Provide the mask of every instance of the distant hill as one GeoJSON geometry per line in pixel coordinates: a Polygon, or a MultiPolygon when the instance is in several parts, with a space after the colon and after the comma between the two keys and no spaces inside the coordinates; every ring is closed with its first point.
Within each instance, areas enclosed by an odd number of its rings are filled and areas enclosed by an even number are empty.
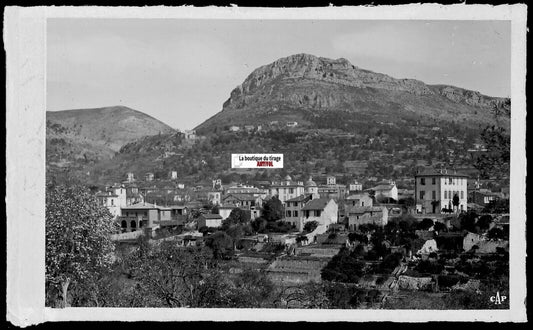
{"type": "MultiPolygon", "coordinates": [[[[510,99],[486,96],[474,91],[446,85],[429,85],[413,79],[400,79],[358,68],[344,59],[333,60],[301,54],[281,59],[253,71],[243,83],[232,91],[222,110],[196,128],[198,137],[191,139],[146,115],[124,107],[48,113],[47,132],[47,162],[49,173],[60,179],[67,177],[66,172],[86,183],[99,186],[124,180],[126,173],[133,172],[141,180],[148,171],[154,173],[156,180],[167,180],[169,171],[176,171],[180,181],[193,185],[219,177],[225,182],[253,182],[283,177],[287,174],[305,181],[311,174],[314,178],[333,174],[342,182],[372,178],[393,179],[412,190],[412,178],[418,167],[429,166],[456,168],[474,173],[475,156],[471,151],[480,147],[482,129],[496,122],[492,114],[496,110],[506,113],[510,111],[510,99]],[[281,153],[285,155],[283,169],[254,170],[231,170],[231,153],[281,153]],[[228,130],[233,124],[242,127],[237,131],[228,130]],[[53,168],[64,170],[51,173],[53,168]],[[288,127],[287,122],[298,122],[288,127]]],[[[508,126],[509,120],[502,116],[498,125],[508,126]]]]}
{"type": "Polygon", "coordinates": [[[141,112],[122,106],[100,108],[58,111],[47,111],[46,149],[47,165],[54,167],[72,166],[75,162],[89,163],[111,158],[124,145],[142,137],[176,132],[171,127],[156,119],[141,112]]]}
{"type": "Polygon", "coordinates": [[[265,127],[276,121],[282,124],[295,120],[301,126],[316,127],[310,116],[320,123],[320,117],[327,112],[343,111],[350,113],[349,117],[368,123],[373,123],[378,121],[411,124],[418,121],[429,122],[459,122],[471,127],[489,123],[492,119],[490,113],[493,108],[503,108],[510,109],[510,99],[485,96],[477,92],[451,86],[439,85],[428,85],[421,81],[410,79],[396,79],[386,75],[359,68],[344,59],[328,59],[306,54],[298,54],[283,58],[254,70],[241,85],[235,88],[221,111],[198,126],[196,130],[201,134],[208,134],[215,130],[225,130],[231,125],[261,125],[265,127]]]}

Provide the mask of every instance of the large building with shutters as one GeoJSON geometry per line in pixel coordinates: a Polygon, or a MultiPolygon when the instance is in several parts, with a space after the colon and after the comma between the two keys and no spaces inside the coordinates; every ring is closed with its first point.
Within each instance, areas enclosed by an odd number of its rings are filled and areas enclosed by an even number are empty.
{"type": "Polygon", "coordinates": [[[457,173],[456,171],[443,169],[425,169],[415,174],[415,200],[417,213],[426,213],[439,214],[444,211],[459,212],[467,210],[467,183],[468,175],[457,173]],[[457,196],[458,201],[458,205],[453,205],[454,196],[457,196]]]}

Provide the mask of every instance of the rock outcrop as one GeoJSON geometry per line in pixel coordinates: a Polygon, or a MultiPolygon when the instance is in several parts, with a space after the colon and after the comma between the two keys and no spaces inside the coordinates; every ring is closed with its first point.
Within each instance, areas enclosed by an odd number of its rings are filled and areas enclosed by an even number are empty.
{"type": "Polygon", "coordinates": [[[397,79],[385,74],[374,72],[357,67],[344,58],[331,59],[305,54],[298,54],[279,59],[256,69],[238,86],[232,91],[229,98],[224,102],[222,111],[197,127],[198,132],[205,134],[216,127],[235,125],[265,124],[271,121],[286,122],[296,121],[305,124],[305,111],[344,111],[359,116],[363,114],[368,117],[374,116],[389,117],[394,121],[402,120],[406,122],[412,121],[414,117],[427,118],[431,120],[481,124],[490,124],[493,119],[490,113],[495,109],[510,111],[510,99],[485,96],[477,92],[451,86],[439,85],[428,85],[421,81],[413,79],[397,79]]]}

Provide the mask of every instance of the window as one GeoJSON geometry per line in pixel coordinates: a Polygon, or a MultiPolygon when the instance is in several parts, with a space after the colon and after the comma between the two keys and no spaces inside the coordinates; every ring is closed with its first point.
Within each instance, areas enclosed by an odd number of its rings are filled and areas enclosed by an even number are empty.
{"type": "Polygon", "coordinates": [[[365,201],[361,202],[361,206],[364,207],[364,202],[365,201]]]}
{"type": "Polygon", "coordinates": [[[424,199],[425,191],[420,191],[420,198],[421,200],[424,199]]]}
{"type": "Polygon", "coordinates": [[[114,204],[114,200],[112,198],[111,200],[111,206],[115,205],[114,204]]]}
{"type": "Polygon", "coordinates": [[[305,210],[304,213],[306,218],[310,217],[309,216],[309,210],[305,210]]]}
{"type": "Polygon", "coordinates": [[[294,193],[294,188],[289,188],[289,193],[292,194],[294,193]]]}
{"type": "Polygon", "coordinates": [[[291,211],[289,211],[291,210],[287,211],[287,217],[291,217],[291,211]]]}
{"type": "Polygon", "coordinates": [[[321,216],[321,210],[316,210],[315,213],[316,216],[319,217],[321,216]]]}
{"type": "Polygon", "coordinates": [[[464,191],[461,191],[460,196],[461,194],[461,199],[464,199],[464,191]]]}
{"type": "Polygon", "coordinates": [[[298,211],[293,211],[293,215],[294,217],[298,217],[298,211]]]}
{"type": "Polygon", "coordinates": [[[448,184],[453,184],[453,179],[450,177],[449,176],[448,184]]]}
{"type": "Polygon", "coordinates": [[[432,180],[432,184],[435,185],[436,183],[436,178],[433,177],[432,180]]]}
{"type": "Polygon", "coordinates": [[[355,206],[356,202],[354,201],[352,201],[352,206],[355,206]]]}
{"type": "Polygon", "coordinates": [[[444,194],[444,199],[447,199],[448,197],[447,191],[445,189],[444,194]]]}
{"type": "Polygon", "coordinates": [[[436,191],[432,191],[432,199],[435,200],[436,198],[436,191]]]}
{"type": "Polygon", "coordinates": [[[421,178],[420,181],[420,183],[421,185],[425,185],[425,178],[421,178]]]}

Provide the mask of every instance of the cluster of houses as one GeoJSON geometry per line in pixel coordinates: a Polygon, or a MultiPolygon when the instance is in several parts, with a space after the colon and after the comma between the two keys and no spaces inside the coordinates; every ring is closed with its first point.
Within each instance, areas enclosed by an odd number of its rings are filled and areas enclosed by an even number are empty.
{"type": "MultiPolygon", "coordinates": [[[[242,126],[232,125],[227,128],[228,131],[232,132],[245,131],[249,132],[256,131],[261,131],[263,127],[262,125],[246,125],[242,126]]],[[[267,125],[270,126],[282,127],[284,126],[289,128],[293,128],[297,126],[298,126],[298,122],[285,122],[284,125],[278,121],[272,121],[267,125]]]]}
{"type": "MultiPolygon", "coordinates": [[[[150,203],[146,200],[147,190],[141,191],[136,184],[132,173],[127,173],[127,180],[122,183],[107,187],[105,192],[98,192],[96,196],[100,204],[108,208],[120,226],[122,232],[131,232],[140,230],[183,225],[190,220],[194,220],[197,228],[205,227],[219,227],[235,208],[249,211],[251,221],[261,216],[264,203],[275,195],[281,201],[284,211],[283,221],[290,223],[298,231],[303,231],[306,222],[315,221],[327,229],[333,224],[339,223],[351,230],[356,230],[360,225],[369,224],[383,226],[387,224],[389,218],[407,212],[422,216],[439,215],[444,213],[465,211],[472,200],[483,205],[500,196],[483,192],[479,189],[469,192],[467,175],[444,169],[423,169],[414,176],[415,190],[398,189],[394,181],[376,182],[375,186],[363,190],[363,185],[356,181],[346,184],[337,184],[335,176],[328,176],[324,184],[317,184],[311,177],[306,181],[295,181],[288,174],[283,180],[264,183],[261,187],[240,184],[224,187],[220,179],[213,180],[211,189],[201,192],[196,198],[184,200],[171,199],[161,203],[154,202],[150,203]],[[208,204],[212,205],[216,211],[212,214],[202,207],[208,204]],[[398,202],[410,198],[411,204],[398,202]],[[191,216],[194,209],[198,211],[193,219],[191,216]]],[[[155,180],[149,172],[145,177],[146,183],[155,180]]],[[[172,171],[169,177],[178,177],[172,171]]]]}

